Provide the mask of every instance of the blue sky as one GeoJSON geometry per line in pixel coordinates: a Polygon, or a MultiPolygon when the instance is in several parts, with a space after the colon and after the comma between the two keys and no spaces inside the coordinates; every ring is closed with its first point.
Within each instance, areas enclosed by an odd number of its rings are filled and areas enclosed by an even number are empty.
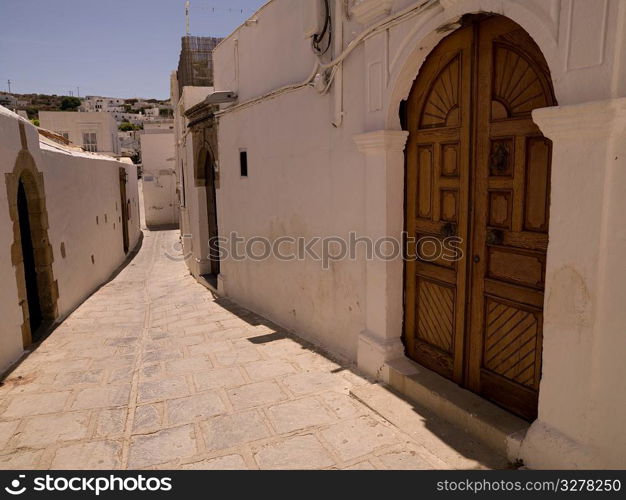
{"type": "MultiPolygon", "coordinates": [[[[185,32],[185,0],[0,0],[0,90],[7,91],[7,78],[12,80],[12,93],[44,93],[66,95],[71,89],[76,96],[76,86],[80,87],[80,95],[101,95],[121,97],[143,97],[163,99],[169,97],[169,74],[177,65],[180,48],[180,38],[185,32]]],[[[191,0],[191,34],[201,36],[226,36],[267,0],[191,0]]]]}

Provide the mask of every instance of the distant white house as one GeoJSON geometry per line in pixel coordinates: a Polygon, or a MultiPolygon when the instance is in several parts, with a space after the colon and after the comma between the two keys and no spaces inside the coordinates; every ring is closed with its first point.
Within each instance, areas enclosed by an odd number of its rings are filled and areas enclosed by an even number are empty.
{"type": "Polygon", "coordinates": [[[171,119],[167,120],[161,120],[149,122],[144,123],[144,128],[143,130],[144,134],[158,133],[162,133],[165,131],[172,131],[173,133],[174,127],[174,120],[171,119]]]}
{"type": "Polygon", "coordinates": [[[145,121],[145,115],[136,113],[115,112],[111,112],[111,114],[118,123],[127,122],[131,123],[135,125],[139,125],[145,121]]]}
{"type": "Polygon", "coordinates": [[[140,130],[132,130],[130,131],[119,131],[118,134],[120,153],[121,156],[133,156],[138,153],[139,153],[141,149],[140,144],[140,138],[142,131],[140,130]]]}
{"type": "Polygon", "coordinates": [[[120,154],[118,135],[118,125],[112,114],[101,112],[64,112],[40,111],[39,118],[41,127],[58,133],[73,143],[82,146],[86,151],[103,153],[107,155],[116,156],[120,154]]]}
{"type": "Polygon", "coordinates": [[[123,112],[124,108],[125,100],[121,98],[113,98],[97,96],[87,96],[83,101],[81,105],[81,110],[88,112],[92,111],[105,112],[123,112]]]}
{"type": "Polygon", "coordinates": [[[0,94],[0,105],[10,108],[17,106],[18,100],[14,96],[7,94],[0,94]]]}
{"type": "Polygon", "coordinates": [[[142,109],[151,107],[153,104],[148,102],[142,99],[138,99],[131,105],[131,109],[134,111],[142,110],[142,109]]]}
{"type": "Polygon", "coordinates": [[[160,109],[158,106],[154,106],[150,108],[149,108],[144,111],[145,115],[146,121],[156,120],[159,119],[160,115],[160,109]]]}

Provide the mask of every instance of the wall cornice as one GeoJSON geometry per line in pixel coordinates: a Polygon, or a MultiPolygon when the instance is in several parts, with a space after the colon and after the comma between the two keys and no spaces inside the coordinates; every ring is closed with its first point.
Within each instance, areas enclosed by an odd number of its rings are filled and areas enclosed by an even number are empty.
{"type": "Polygon", "coordinates": [[[580,104],[537,109],[532,112],[533,119],[545,136],[551,139],[570,136],[574,138],[583,136],[608,137],[623,129],[623,125],[626,121],[626,98],[618,98],[601,101],[593,101],[580,104]]]}
{"type": "Polygon", "coordinates": [[[403,152],[409,135],[408,131],[383,130],[370,132],[353,136],[353,139],[356,144],[359,151],[366,154],[378,154],[388,152],[403,152]]]}

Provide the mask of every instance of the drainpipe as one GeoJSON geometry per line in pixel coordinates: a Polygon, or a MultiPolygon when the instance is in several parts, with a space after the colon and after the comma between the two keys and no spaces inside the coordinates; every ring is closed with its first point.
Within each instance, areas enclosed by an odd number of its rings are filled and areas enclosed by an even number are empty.
{"type": "MultiPolygon", "coordinates": [[[[342,127],[344,113],[343,106],[343,62],[340,62],[337,67],[334,83],[335,87],[335,91],[334,95],[335,99],[334,110],[335,108],[335,117],[332,125],[337,128],[342,127]]],[[[334,58],[343,52],[343,30],[345,1],[343,0],[335,0],[335,23],[334,46],[334,58]]]]}

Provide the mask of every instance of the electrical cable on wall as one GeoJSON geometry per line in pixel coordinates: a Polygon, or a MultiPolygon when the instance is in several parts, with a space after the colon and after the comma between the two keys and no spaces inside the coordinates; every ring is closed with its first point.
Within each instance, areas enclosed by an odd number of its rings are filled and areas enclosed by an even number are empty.
{"type": "Polygon", "coordinates": [[[326,54],[330,48],[332,44],[332,17],[331,13],[329,0],[324,0],[325,10],[325,18],[324,25],[322,30],[320,34],[315,34],[312,38],[312,46],[314,51],[318,56],[322,56],[326,54]],[[326,46],[322,51],[321,44],[327,35],[328,41],[326,46]]]}
{"type": "MultiPolygon", "coordinates": [[[[341,63],[362,43],[368,38],[420,13],[425,10],[438,4],[439,0],[425,0],[417,6],[411,6],[380,21],[371,26],[357,36],[344,50],[341,54],[335,55],[334,59],[327,63],[323,63],[318,59],[308,77],[303,81],[299,83],[286,85],[244,102],[222,109],[214,114],[219,118],[222,115],[229,113],[254,105],[265,100],[274,98],[282,94],[295,91],[310,86],[320,71],[331,69],[333,70],[341,63]]],[[[333,76],[337,71],[331,71],[326,85],[323,89],[323,93],[328,91],[332,85],[333,76]]]]}

